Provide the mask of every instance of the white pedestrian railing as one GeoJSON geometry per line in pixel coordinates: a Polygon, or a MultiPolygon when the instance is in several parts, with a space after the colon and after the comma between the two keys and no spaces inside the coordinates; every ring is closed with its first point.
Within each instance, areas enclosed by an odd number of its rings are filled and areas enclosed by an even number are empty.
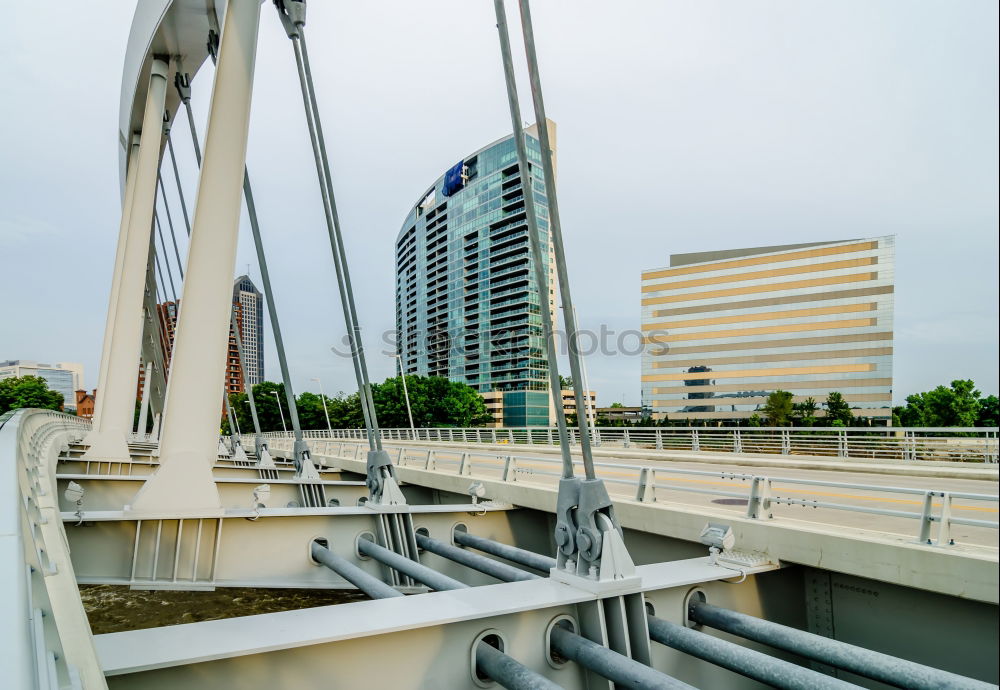
{"type": "Polygon", "coordinates": [[[4,500],[0,502],[0,542],[4,549],[0,561],[0,580],[6,603],[0,622],[0,637],[5,645],[4,688],[71,688],[89,690],[107,687],[94,647],[87,618],[80,598],[63,527],[55,478],[55,466],[58,456],[67,449],[68,443],[79,440],[90,426],[90,422],[74,416],[46,410],[21,409],[0,416],[0,483],[4,491],[4,500]]]}
{"type": "MultiPolygon", "coordinates": [[[[745,453],[831,457],[870,461],[919,462],[935,461],[943,462],[998,463],[998,431],[997,427],[927,428],[846,427],[840,428],[780,427],[595,427],[593,431],[593,445],[604,448],[745,453]]],[[[558,445],[558,435],[554,427],[488,428],[442,428],[392,428],[380,430],[382,439],[388,441],[425,441],[430,442],[541,445],[558,445]]],[[[305,430],[305,438],[365,439],[364,429],[305,430]]],[[[574,427],[570,432],[572,445],[578,444],[578,432],[574,427]]],[[[280,436],[282,432],[270,432],[263,436],[280,436]]]]}
{"type": "MultiPolygon", "coordinates": [[[[777,520],[772,509],[780,505],[851,512],[916,520],[915,539],[920,543],[946,546],[955,544],[953,527],[963,526],[996,530],[1000,527],[996,521],[963,517],[955,511],[996,514],[1000,499],[997,495],[900,486],[886,486],[734,472],[709,471],[595,462],[596,474],[608,484],[628,487],[627,497],[646,504],[667,500],[657,492],[679,492],[724,498],[746,507],[745,517],[758,520],[777,520]],[[811,493],[818,496],[836,495],[848,491],[864,492],[856,498],[858,504],[832,500],[809,498],[810,492],[800,487],[818,487],[835,490],[811,493]],[[914,505],[913,510],[877,507],[871,503],[914,505]],[[709,488],[719,484],[731,484],[726,488],[709,488]]],[[[389,450],[395,464],[401,467],[434,471],[461,476],[485,478],[507,482],[530,482],[533,477],[561,477],[562,458],[400,445],[389,450]]],[[[368,446],[354,438],[317,438],[311,444],[314,457],[322,464],[328,457],[365,461],[368,446]]],[[[271,449],[287,451],[291,449],[291,434],[271,434],[271,449]]],[[[620,493],[612,492],[613,497],[620,497],[620,493]]]]}

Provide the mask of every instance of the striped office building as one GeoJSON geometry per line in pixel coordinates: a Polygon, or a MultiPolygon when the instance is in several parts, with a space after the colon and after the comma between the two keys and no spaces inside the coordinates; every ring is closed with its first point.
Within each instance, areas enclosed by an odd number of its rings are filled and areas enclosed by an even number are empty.
{"type": "Polygon", "coordinates": [[[669,267],[643,271],[641,292],[644,347],[642,374],[643,401],[656,419],[731,420],[747,419],[762,407],[770,393],[778,389],[792,392],[796,403],[811,397],[821,406],[830,391],[840,391],[857,416],[885,420],[891,417],[893,333],[894,236],[867,239],[672,255],[669,267]]]}

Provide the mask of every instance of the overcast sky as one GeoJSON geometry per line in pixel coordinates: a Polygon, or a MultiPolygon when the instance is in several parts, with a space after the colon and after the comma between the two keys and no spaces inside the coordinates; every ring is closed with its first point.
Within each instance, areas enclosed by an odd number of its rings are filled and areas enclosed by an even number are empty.
{"type": "MultiPolygon", "coordinates": [[[[973,378],[985,393],[998,392],[998,21],[996,0],[654,1],[534,0],[535,28],[548,113],[558,123],[560,204],[578,315],[584,328],[637,329],[640,315],[640,271],[668,264],[672,253],[896,234],[895,399],[959,378],[973,378]]],[[[0,27],[0,59],[5,77],[0,103],[0,360],[81,361],[89,388],[95,384],[120,213],[117,126],[122,62],[134,5],[120,0],[7,4],[0,27]]],[[[464,155],[510,131],[491,1],[485,0],[314,2],[309,7],[310,52],[373,379],[393,375],[380,340],[394,322],[394,239],[409,208],[435,179],[464,155]]],[[[262,16],[248,158],[295,386],[317,391],[311,377],[322,377],[327,393],[354,388],[350,363],[329,353],[345,333],[290,46],[268,2],[262,16]]],[[[640,357],[590,357],[587,365],[601,404],[640,402],[640,357]]],[[[185,126],[175,131],[189,203],[194,202],[196,178],[185,126]]],[[[235,271],[260,279],[248,232],[244,227],[235,271]]],[[[194,101],[202,133],[211,80],[209,67],[195,80],[194,101]]],[[[271,340],[267,340],[267,378],[279,377],[271,340]]]]}

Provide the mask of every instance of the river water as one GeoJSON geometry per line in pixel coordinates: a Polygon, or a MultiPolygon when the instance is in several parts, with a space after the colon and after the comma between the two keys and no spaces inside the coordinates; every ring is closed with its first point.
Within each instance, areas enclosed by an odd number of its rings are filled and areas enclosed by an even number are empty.
{"type": "Polygon", "coordinates": [[[100,634],[268,613],[367,600],[367,596],[355,590],[230,588],[220,588],[214,591],[152,591],[130,590],[128,586],[108,585],[80,585],[81,597],[94,634],[100,634]]]}

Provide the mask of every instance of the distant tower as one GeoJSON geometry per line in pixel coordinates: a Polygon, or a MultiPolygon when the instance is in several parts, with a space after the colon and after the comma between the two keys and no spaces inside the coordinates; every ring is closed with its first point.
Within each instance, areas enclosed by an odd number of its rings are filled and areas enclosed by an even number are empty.
{"type": "MultiPolygon", "coordinates": [[[[396,322],[403,368],[409,374],[439,376],[468,384],[483,395],[496,423],[511,427],[548,425],[550,402],[546,345],[542,329],[542,309],[548,309],[555,319],[556,296],[551,243],[548,231],[548,204],[540,165],[541,157],[536,125],[524,130],[535,195],[539,240],[543,249],[543,271],[550,275],[547,290],[536,281],[529,243],[524,197],[513,134],[502,138],[462,158],[426,189],[407,215],[396,241],[396,322]]],[[[555,152],[555,123],[548,121],[550,140],[555,152]]]]}
{"type": "Polygon", "coordinates": [[[234,286],[233,301],[240,305],[242,316],[240,323],[240,334],[244,351],[247,381],[252,385],[262,382],[264,377],[263,318],[263,296],[248,276],[244,275],[236,279],[234,286]]]}

